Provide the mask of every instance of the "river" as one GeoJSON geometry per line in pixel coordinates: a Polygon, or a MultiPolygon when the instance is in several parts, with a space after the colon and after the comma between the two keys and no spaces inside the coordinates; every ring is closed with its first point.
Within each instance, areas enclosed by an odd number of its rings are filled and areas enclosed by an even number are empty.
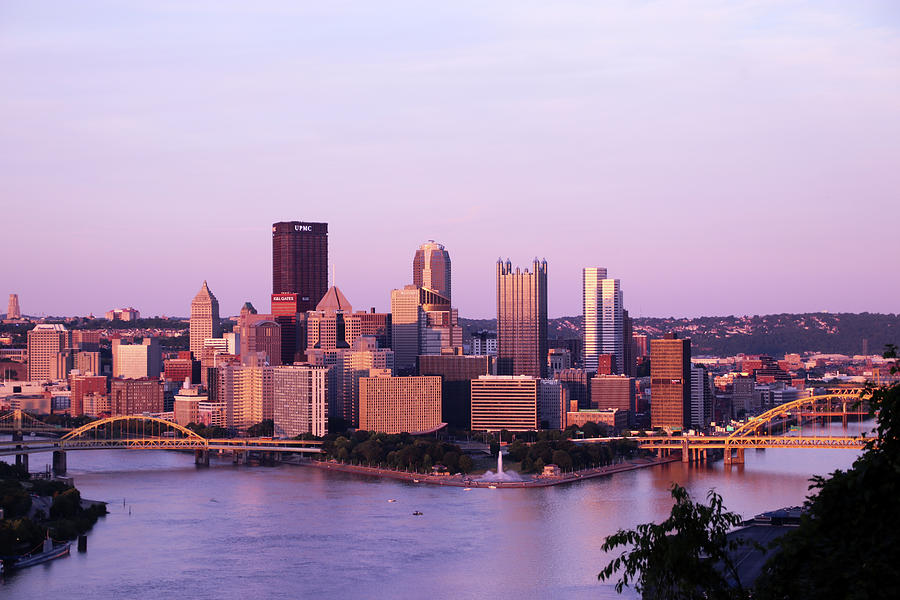
{"type": "MultiPolygon", "coordinates": [[[[0,584],[2,598],[50,598],[76,594],[96,600],[142,597],[222,598],[618,598],[611,584],[600,584],[595,576],[610,558],[600,550],[604,537],[620,528],[664,519],[672,505],[668,487],[677,481],[701,498],[712,487],[722,494],[727,508],[747,518],[766,510],[803,503],[810,476],[848,467],[859,453],[845,450],[748,450],[745,464],[726,467],[720,462],[695,467],[674,463],[561,486],[529,489],[479,489],[445,488],[286,465],[272,467],[238,466],[214,460],[209,468],[194,467],[192,455],[157,451],[85,451],[68,453],[69,474],[85,498],[108,501],[110,513],[89,534],[87,551],[64,558],[8,576],[0,584]]],[[[49,455],[31,455],[31,470],[41,470],[49,455]]]]}

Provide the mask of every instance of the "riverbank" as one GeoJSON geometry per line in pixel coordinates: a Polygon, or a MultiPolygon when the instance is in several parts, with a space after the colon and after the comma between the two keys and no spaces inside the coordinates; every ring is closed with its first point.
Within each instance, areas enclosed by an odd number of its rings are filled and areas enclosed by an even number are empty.
{"type": "Polygon", "coordinates": [[[559,476],[538,476],[520,481],[480,481],[470,475],[429,475],[358,465],[345,464],[333,461],[318,461],[302,459],[284,460],[285,463],[325,470],[343,472],[443,486],[471,488],[523,488],[546,487],[571,483],[582,480],[611,475],[617,473],[655,466],[681,460],[676,456],[665,457],[641,458],[631,459],[612,465],[563,474],[559,476]]]}

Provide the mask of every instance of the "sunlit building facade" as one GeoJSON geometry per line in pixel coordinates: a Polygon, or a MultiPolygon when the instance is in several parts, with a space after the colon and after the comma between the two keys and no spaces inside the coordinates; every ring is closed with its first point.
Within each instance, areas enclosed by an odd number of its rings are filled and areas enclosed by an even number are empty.
{"type": "Polygon", "coordinates": [[[497,262],[498,358],[498,375],[524,375],[540,378],[546,376],[548,347],[547,336],[547,262],[534,259],[532,271],[522,271],[517,267],[514,271],[510,260],[497,262]]]}

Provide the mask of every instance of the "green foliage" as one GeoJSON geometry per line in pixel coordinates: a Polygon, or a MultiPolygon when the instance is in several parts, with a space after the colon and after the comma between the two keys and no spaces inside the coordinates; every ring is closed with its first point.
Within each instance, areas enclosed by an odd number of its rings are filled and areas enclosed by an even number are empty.
{"type": "Polygon", "coordinates": [[[623,572],[615,587],[620,594],[625,586],[632,585],[647,599],[668,599],[749,598],[748,592],[741,587],[735,566],[731,561],[729,553],[735,551],[741,543],[737,540],[727,541],[727,532],[742,521],[739,515],[725,511],[721,496],[710,490],[707,497],[710,504],[695,503],[683,487],[673,484],[671,493],[675,502],[668,519],[660,524],[649,523],[640,525],[634,530],[622,530],[606,538],[602,549],[608,552],[620,546],[630,548],[607,565],[597,577],[603,581],[610,580],[619,570],[623,572]]]}
{"type": "MultiPolygon", "coordinates": [[[[815,477],[810,488],[814,492],[806,501],[806,514],[797,529],[781,539],[779,552],[768,561],[759,583],[759,597],[776,599],[829,597],[851,599],[900,598],[900,464],[900,384],[872,390],[871,406],[876,418],[876,436],[848,471],[837,470],[827,478],[815,477]]],[[[896,359],[896,348],[891,346],[884,355],[896,359]]]]}
{"type": "Polygon", "coordinates": [[[556,431],[554,436],[545,436],[552,439],[542,439],[530,445],[521,440],[514,441],[508,448],[508,457],[515,462],[521,462],[521,471],[540,473],[546,464],[556,464],[562,469],[568,471],[611,465],[617,457],[632,458],[643,453],[634,442],[627,440],[613,440],[607,443],[598,443],[578,444],[565,437],[562,432],[556,431]]]}
{"type": "Polygon", "coordinates": [[[459,446],[432,438],[416,437],[406,433],[398,434],[389,434],[359,430],[349,437],[330,435],[325,438],[322,448],[326,458],[341,460],[341,461],[401,470],[410,470],[426,473],[431,471],[432,466],[443,465],[450,472],[469,472],[473,467],[472,460],[461,452],[459,446]]]}
{"type": "Polygon", "coordinates": [[[8,518],[0,521],[0,556],[13,556],[30,550],[41,543],[47,534],[45,528],[27,518],[12,519],[8,518]]]}
{"type": "Polygon", "coordinates": [[[55,495],[50,508],[50,515],[51,519],[71,518],[77,516],[81,509],[81,499],[80,492],[74,488],[70,488],[65,491],[55,495]]]}
{"type": "Polygon", "coordinates": [[[40,496],[52,496],[59,494],[68,490],[73,489],[72,486],[66,484],[61,481],[53,480],[45,480],[37,479],[30,482],[31,490],[33,494],[40,496]]]}
{"type": "Polygon", "coordinates": [[[185,427],[193,431],[202,437],[209,439],[221,439],[234,437],[231,431],[222,427],[207,427],[201,424],[191,422],[185,427]]]}
{"type": "Polygon", "coordinates": [[[271,419],[266,419],[252,426],[247,429],[247,437],[272,437],[274,434],[274,421],[271,419]]]}
{"type": "Polygon", "coordinates": [[[12,480],[16,481],[27,480],[30,476],[26,468],[21,465],[15,465],[0,461],[0,480],[12,480]]]}
{"type": "Polygon", "coordinates": [[[17,480],[4,479],[0,481],[0,508],[2,508],[7,519],[26,515],[30,509],[32,504],[31,496],[17,480]]]}

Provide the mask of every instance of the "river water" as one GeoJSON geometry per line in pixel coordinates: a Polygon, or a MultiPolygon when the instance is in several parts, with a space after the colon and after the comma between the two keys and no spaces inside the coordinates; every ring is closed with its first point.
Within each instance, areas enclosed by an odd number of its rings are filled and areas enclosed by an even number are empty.
{"type": "MultiPolygon", "coordinates": [[[[678,481],[698,497],[714,487],[723,496],[727,508],[747,518],[766,510],[803,503],[810,476],[848,467],[859,453],[845,450],[747,450],[745,464],[726,467],[720,462],[695,467],[674,463],[556,487],[525,489],[477,489],[447,488],[292,466],[233,466],[230,461],[212,462],[210,468],[195,468],[192,455],[157,451],[89,451],[68,453],[69,474],[85,498],[108,501],[110,513],[89,532],[88,551],[64,558],[11,575],[0,582],[0,598],[48,598],[76,594],[94,600],[146,597],[229,598],[616,598],[612,584],[600,584],[595,577],[610,557],[600,550],[604,537],[619,529],[665,518],[672,504],[668,487],[678,481]]],[[[31,455],[31,470],[41,470],[50,455],[31,455]]]]}

